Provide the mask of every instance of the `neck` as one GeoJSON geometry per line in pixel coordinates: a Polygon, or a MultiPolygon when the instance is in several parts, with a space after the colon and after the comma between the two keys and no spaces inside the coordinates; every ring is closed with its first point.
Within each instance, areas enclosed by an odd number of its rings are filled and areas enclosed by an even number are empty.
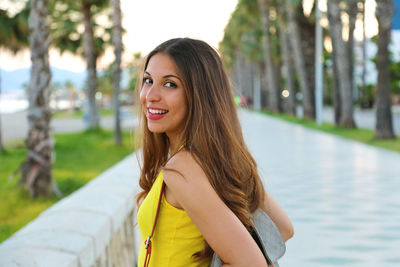
{"type": "Polygon", "coordinates": [[[178,150],[182,144],[181,138],[179,138],[176,136],[172,136],[168,135],[170,144],[169,151],[170,154],[173,154],[178,151],[178,150]]]}

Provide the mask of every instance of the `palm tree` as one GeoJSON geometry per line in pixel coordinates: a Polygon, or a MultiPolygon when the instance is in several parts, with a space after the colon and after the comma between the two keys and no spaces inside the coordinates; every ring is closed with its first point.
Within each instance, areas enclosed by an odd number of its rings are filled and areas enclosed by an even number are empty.
{"type": "Polygon", "coordinates": [[[312,107],[313,112],[313,120],[315,117],[315,53],[315,42],[316,38],[315,27],[315,10],[314,12],[315,4],[315,0],[310,16],[305,16],[302,2],[300,2],[295,6],[296,16],[296,20],[298,27],[300,35],[300,46],[303,56],[304,60],[304,64],[307,80],[308,78],[308,92],[312,107]]]}
{"type": "Polygon", "coordinates": [[[50,43],[48,23],[47,0],[30,0],[29,28],[29,41],[31,53],[32,66],[29,90],[29,107],[28,111],[29,129],[26,144],[28,152],[25,162],[21,165],[22,175],[20,181],[30,193],[32,197],[41,195],[48,196],[53,190],[57,191],[52,175],[53,151],[53,140],[50,133],[50,124],[51,114],[49,106],[51,73],[49,68],[48,51],[50,43]]]}
{"type": "Polygon", "coordinates": [[[335,125],[338,126],[340,125],[340,121],[342,112],[340,96],[340,81],[339,83],[340,75],[338,69],[336,50],[332,49],[331,57],[332,59],[332,70],[333,74],[332,76],[333,96],[334,116],[335,125]]]}
{"type": "Polygon", "coordinates": [[[279,112],[279,100],[278,87],[276,79],[276,73],[275,66],[272,60],[270,44],[271,45],[269,29],[270,29],[269,10],[269,0],[257,0],[260,8],[262,25],[263,25],[263,30],[264,34],[263,43],[264,58],[266,71],[266,79],[268,84],[268,88],[269,96],[268,94],[269,105],[269,109],[275,112],[279,112]]]}
{"type": "Polygon", "coordinates": [[[290,50],[289,36],[285,21],[282,15],[280,17],[280,32],[279,30],[280,38],[281,53],[283,64],[283,76],[285,79],[286,90],[288,90],[289,94],[288,100],[287,113],[294,116],[296,115],[296,100],[295,96],[296,92],[295,89],[294,76],[294,72],[292,62],[290,55],[290,50]]]}
{"type": "Polygon", "coordinates": [[[355,91],[354,84],[354,74],[353,76],[354,70],[354,34],[355,26],[357,18],[358,10],[358,4],[359,0],[348,0],[347,3],[347,11],[349,18],[349,31],[347,45],[349,65],[349,74],[351,82],[351,84],[353,92],[355,91]]]}
{"type": "Polygon", "coordinates": [[[300,89],[302,93],[303,97],[302,101],[304,113],[304,118],[309,119],[315,119],[314,101],[312,100],[312,96],[309,89],[309,79],[306,70],[304,55],[302,51],[301,43],[301,39],[298,25],[297,24],[294,12],[294,8],[293,4],[291,0],[285,0],[285,7],[286,13],[288,20],[288,26],[290,37],[290,43],[292,48],[295,61],[295,65],[297,73],[299,77],[300,89]]]}
{"type": "Polygon", "coordinates": [[[87,84],[87,92],[89,108],[89,128],[94,129],[99,127],[99,116],[97,108],[95,95],[97,91],[97,52],[95,48],[93,26],[91,10],[92,4],[91,0],[82,0],[82,9],[84,26],[83,43],[83,50],[87,65],[87,71],[88,75],[87,84]]]}
{"type": "Polygon", "coordinates": [[[109,35],[110,29],[96,25],[96,15],[103,14],[108,4],[108,0],[83,0],[79,1],[59,0],[52,0],[50,6],[52,27],[51,30],[52,44],[59,49],[61,53],[68,51],[83,56],[87,65],[87,88],[86,95],[88,103],[89,119],[89,128],[94,129],[99,127],[99,118],[95,96],[98,88],[97,71],[97,58],[105,51],[105,45],[109,43],[106,40],[109,35]],[[94,35],[96,28],[105,33],[102,36],[94,35]],[[83,24],[84,28],[83,34],[78,31],[79,25],[83,24]]]}
{"type": "MultiPolygon", "coordinates": [[[[107,39],[109,35],[110,29],[97,25],[93,17],[99,14],[103,14],[108,4],[108,0],[83,0],[79,1],[59,0],[48,0],[48,8],[50,15],[50,34],[52,41],[52,45],[59,49],[61,53],[68,51],[74,54],[79,54],[86,58],[88,78],[88,85],[87,96],[89,104],[89,128],[95,128],[99,127],[99,118],[96,103],[95,96],[97,89],[97,58],[104,52],[105,47],[108,43],[107,39]],[[101,36],[94,36],[94,28],[99,29],[105,33],[101,36]],[[83,21],[84,27],[84,31],[83,36],[78,30],[83,21]]],[[[24,9],[15,16],[19,22],[13,31],[17,33],[16,40],[26,38],[27,34],[25,33],[23,25],[28,25],[23,23],[29,8],[30,2],[28,1],[24,9]]],[[[7,44],[12,50],[19,49],[19,43],[12,38],[0,38],[0,46],[2,46],[2,40],[7,40],[7,44]]],[[[0,37],[3,37],[2,32],[3,32],[2,23],[0,24],[0,37]]],[[[2,17],[0,11],[0,21],[2,17]]]]}
{"type": "Polygon", "coordinates": [[[224,64],[229,68],[238,91],[248,99],[251,106],[254,95],[255,91],[258,96],[259,90],[257,90],[259,79],[259,64],[263,59],[263,55],[261,41],[263,33],[262,26],[260,22],[260,14],[257,0],[240,0],[235,10],[232,14],[231,18],[225,29],[224,37],[219,45],[223,55],[224,64]]]}
{"type": "Polygon", "coordinates": [[[122,30],[123,32],[121,17],[120,0],[112,0],[113,16],[112,42],[114,47],[114,51],[115,57],[113,78],[114,90],[114,102],[115,124],[115,140],[116,144],[121,145],[122,143],[121,125],[119,96],[121,75],[121,58],[123,49],[122,36],[122,30]]]}
{"type": "Polygon", "coordinates": [[[367,83],[366,84],[367,68],[367,63],[366,36],[366,25],[365,0],[361,0],[362,6],[362,11],[361,9],[362,15],[363,34],[362,45],[362,62],[361,87],[360,94],[361,104],[361,108],[362,108],[366,107],[366,103],[368,103],[365,99],[365,95],[367,83]]]}
{"type": "Polygon", "coordinates": [[[378,71],[378,80],[376,94],[376,121],[375,138],[382,139],[391,139],[395,138],[393,130],[391,109],[390,88],[390,80],[389,65],[390,63],[388,46],[390,42],[391,32],[391,23],[393,12],[393,4],[392,0],[382,0],[377,2],[376,13],[376,17],[378,21],[379,32],[378,35],[378,50],[376,64],[378,71]]]}
{"type": "Polygon", "coordinates": [[[335,61],[337,72],[339,84],[340,96],[341,116],[339,122],[339,126],[346,128],[355,128],[355,123],[353,117],[353,97],[352,86],[348,62],[348,53],[346,45],[342,37],[342,28],[340,4],[340,0],[331,0],[327,1],[328,9],[328,14],[329,28],[331,36],[332,42],[332,46],[334,51],[335,61]]]}

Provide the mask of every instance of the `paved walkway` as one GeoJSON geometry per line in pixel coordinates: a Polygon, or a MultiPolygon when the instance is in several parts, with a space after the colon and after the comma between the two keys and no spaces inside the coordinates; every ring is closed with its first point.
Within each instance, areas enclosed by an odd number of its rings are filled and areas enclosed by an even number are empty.
{"type": "Polygon", "coordinates": [[[257,161],[267,189],[286,210],[293,222],[295,230],[295,237],[287,242],[287,252],[280,262],[280,266],[300,266],[315,267],[340,265],[353,267],[400,266],[400,154],[369,146],[305,128],[256,113],[241,109],[240,116],[246,142],[257,161]]]}
{"type": "MultiPolygon", "coordinates": [[[[28,131],[27,112],[25,111],[15,113],[7,114],[1,114],[1,121],[3,140],[6,143],[13,140],[24,139],[26,138],[28,131]]],[[[85,129],[85,124],[83,119],[78,117],[73,117],[71,118],[53,118],[51,121],[51,128],[53,133],[69,133],[81,131],[85,129]]],[[[127,129],[132,129],[136,124],[136,117],[134,116],[131,107],[121,108],[121,124],[122,128],[127,129]]],[[[100,121],[101,127],[107,129],[114,129],[114,117],[110,115],[111,116],[103,116],[100,121]]]]}

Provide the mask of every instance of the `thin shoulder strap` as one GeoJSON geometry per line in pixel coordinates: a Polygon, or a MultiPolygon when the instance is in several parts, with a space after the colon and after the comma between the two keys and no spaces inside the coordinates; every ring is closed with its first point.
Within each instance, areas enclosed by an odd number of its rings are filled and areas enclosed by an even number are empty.
{"type": "MultiPolygon", "coordinates": [[[[151,233],[147,238],[145,241],[146,257],[145,255],[144,267],[148,267],[149,265],[152,247],[151,240],[152,236],[153,237],[156,226],[157,221],[159,213],[162,197],[163,193],[165,189],[165,183],[163,180],[159,196],[157,207],[154,220],[152,229],[151,233]]],[[[184,150],[184,145],[182,145],[178,150],[176,153],[177,153],[184,150]]]]}
{"type": "Polygon", "coordinates": [[[152,247],[151,240],[152,236],[153,237],[159,213],[162,196],[165,188],[165,184],[163,180],[162,184],[159,197],[156,211],[153,225],[151,233],[147,238],[145,241],[146,257],[145,255],[144,267],[150,266],[149,265],[152,247]]]}

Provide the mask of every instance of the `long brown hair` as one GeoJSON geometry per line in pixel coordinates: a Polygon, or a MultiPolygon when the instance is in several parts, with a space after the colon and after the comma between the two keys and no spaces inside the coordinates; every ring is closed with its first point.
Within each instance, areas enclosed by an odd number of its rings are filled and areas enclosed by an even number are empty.
{"type": "MultiPolygon", "coordinates": [[[[188,38],[179,38],[166,41],[154,49],[146,58],[143,71],[147,68],[150,58],[157,53],[163,53],[169,55],[175,63],[183,81],[188,109],[188,113],[183,132],[183,142],[188,150],[194,151],[195,157],[207,176],[209,181],[219,196],[241,221],[249,231],[251,227],[251,215],[261,204],[264,198],[264,189],[258,173],[256,163],[245,144],[237,114],[229,81],[218,53],[205,42],[188,38]]],[[[138,195],[137,202],[139,203],[149,192],[159,171],[163,168],[168,158],[169,146],[169,140],[165,133],[151,133],[147,127],[147,119],[141,106],[140,111],[142,158],[141,173],[139,183],[143,191],[138,195]]],[[[212,256],[212,250],[207,243],[205,249],[201,252],[194,254],[202,258],[212,256]]]]}

